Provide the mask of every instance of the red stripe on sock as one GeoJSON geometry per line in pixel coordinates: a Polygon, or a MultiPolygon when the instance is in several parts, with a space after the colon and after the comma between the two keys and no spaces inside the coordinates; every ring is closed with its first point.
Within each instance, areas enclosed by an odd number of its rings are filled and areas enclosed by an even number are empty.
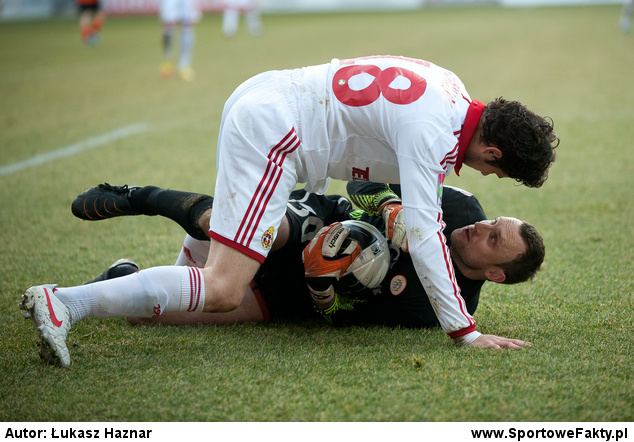
{"type": "Polygon", "coordinates": [[[190,291],[189,306],[187,310],[188,311],[192,311],[193,299],[193,291],[194,291],[193,287],[192,268],[190,267],[188,267],[189,277],[190,287],[190,291]]]}
{"type": "Polygon", "coordinates": [[[197,311],[200,302],[201,286],[201,276],[200,271],[198,268],[194,268],[194,272],[196,279],[197,286],[196,295],[196,302],[193,311],[197,311]]]}

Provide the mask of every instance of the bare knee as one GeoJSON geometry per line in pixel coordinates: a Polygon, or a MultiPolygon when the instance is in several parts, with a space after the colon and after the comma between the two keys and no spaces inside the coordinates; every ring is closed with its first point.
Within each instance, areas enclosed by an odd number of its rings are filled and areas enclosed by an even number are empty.
{"type": "Polygon", "coordinates": [[[204,312],[228,312],[234,310],[240,306],[242,302],[248,287],[236,283],[228,278],[221,275],[215,276],[205,268],[205,292],[206,292],[204,312]]]}
{"type": "Polygon", "coordinates": [[[240,306],[252,280],[260,265],[258,261],[235,249],[221,243],[211,238],[210,247],[206,266],[203,270],[205,285],[205,312],[229,312],[240,306]]]}

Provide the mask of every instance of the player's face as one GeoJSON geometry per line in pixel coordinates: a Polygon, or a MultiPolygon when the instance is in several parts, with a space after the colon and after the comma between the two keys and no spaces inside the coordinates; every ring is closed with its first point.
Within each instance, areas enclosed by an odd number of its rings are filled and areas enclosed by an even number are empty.
{"type": "Polygon", "coordinates": [[[482,175],[486,176],[491,174],[495,174],[498,178],[505,178],[509,176],[499,168],[487,163],[483,163],[478,169],[482,175]]]}
{"type": "Polygon", "coordinates": [[[494,166],[493,164],[502,157],[503,153],[498,147],[484,143],[481,139],[479,135],[474,136],[470,146],[466,153],[463,163],[477,170],[484,176],[494,174],[499,178],[503,178],[508,177],[508,174],[498,167],[494,166]]]}
{"type": "Polygon", "coordinates": [[[521,221],[515,218],[507,217],[499,217],[494,220],[485,220],[453,231],[451,237],[451,245],[452,259],[475,271],[485,271],[496,266],[510,262],[526,251],[526,247],[520,233],[521,221]]]}

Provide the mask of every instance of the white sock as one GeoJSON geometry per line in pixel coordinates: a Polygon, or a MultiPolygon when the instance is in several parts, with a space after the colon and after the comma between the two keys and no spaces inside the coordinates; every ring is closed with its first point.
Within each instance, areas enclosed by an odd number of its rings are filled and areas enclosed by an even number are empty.
{"type": "Polygon", "coordinates": [[[159,315],[165,312],[188,311],[202,311],[205,299],[205,292],[203,275],[201,269],[190,267],[163,266],[151,268],[129,275],[122,277],[81,286],[65,288],[56,288],[54,291],[58,298],[69,308],[71,319],[73,323],[89,316],[105,317],[118,316],[150,317],[159,315]]]}
{"type": "Polygon", "coordinates": [[[210,245],[209,241],[198,240],[188,235],[184,239],[180,253],[175,264],[177,266],[187,266],[204,267],[208,257],[210,245]]]}
{"type": "Polygon", "coordinates": [[[253,9],[245,13],[245,17],[246,21],[249,31],[252,36],[258,36],[261,34],[262,30],[261,22],[260,18],[260,14],[258,10],[253,9]]]}
{"type": "Polygon", "coordinates": [[[232,9],[226,9],[223,14],[222,29],[224,34],[229,37],[234,36],[237,32],[239,24],[240,14],[239,10],[231,8],[232,9]]]}
{"type": "Polygon", "coordinates": [[[179,68],[182,69],[189,68],[191,64],[192,55],[195,38],[194,30],[193,26],[188,24],[183,24],[181,30],[180,53],[179,68]]]}

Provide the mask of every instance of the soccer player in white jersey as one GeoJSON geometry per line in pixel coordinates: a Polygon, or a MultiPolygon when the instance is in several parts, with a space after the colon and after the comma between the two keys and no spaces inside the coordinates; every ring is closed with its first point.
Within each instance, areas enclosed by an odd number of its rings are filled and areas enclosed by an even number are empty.
{"type": "Polygon", "coordinates": [[[193,81],[194,77],[194,71],[191,65],[195,38],[195,32],[194,27],[200,18],[200,9],[198,4],[198,0],[161,0],[160,5],[160,17],[162,24],[162,46],[164,59],[160,69],[161,76],[168,78],[172,76],[175,70],[174,59],[174,35],[177,27],[180,26],[180,49],[177,66],[180,77],[186,81],[193,81]]]}
{"type": "Polygon", "coordinates": [[[445,176],[465,164],[485,174],[511,178],[537,188],[546,180],[557,142],[551,122],[531,112],[518,102],[496,99],[487,105],[471,99],[460,79],[453,73],[427,61],[391,56],[377,56],[343,60],[334,59],[331,63],[292,70],[264,72],[240,85],[224,105],[218,141],[215,203],[209,231],[211,242],[205,269],[170,266],[150,268],[129,276],[78,287],[33,286],[25,292],[23,305],[30,310],[44,344],[68,356],[65,339],[73,319],[61,299],[82,297],[88,306],[91,299],[109,297],[122,315],[147,317],[173,311],[229,312],[239,306],[251,281],[270,250],[276,236],[288,228],[284,218],[287,200],[296,183],[304,182],[308,191],[324,192],[328,177],[402,184],[402,210],[396,209],[392,221],[404,217],[409,252],[442,328],[458,344],[496,348],[517,348],[526,344],[520,340],[480,334],[462,299],[442,231],[441,190],[445,176]]]}

